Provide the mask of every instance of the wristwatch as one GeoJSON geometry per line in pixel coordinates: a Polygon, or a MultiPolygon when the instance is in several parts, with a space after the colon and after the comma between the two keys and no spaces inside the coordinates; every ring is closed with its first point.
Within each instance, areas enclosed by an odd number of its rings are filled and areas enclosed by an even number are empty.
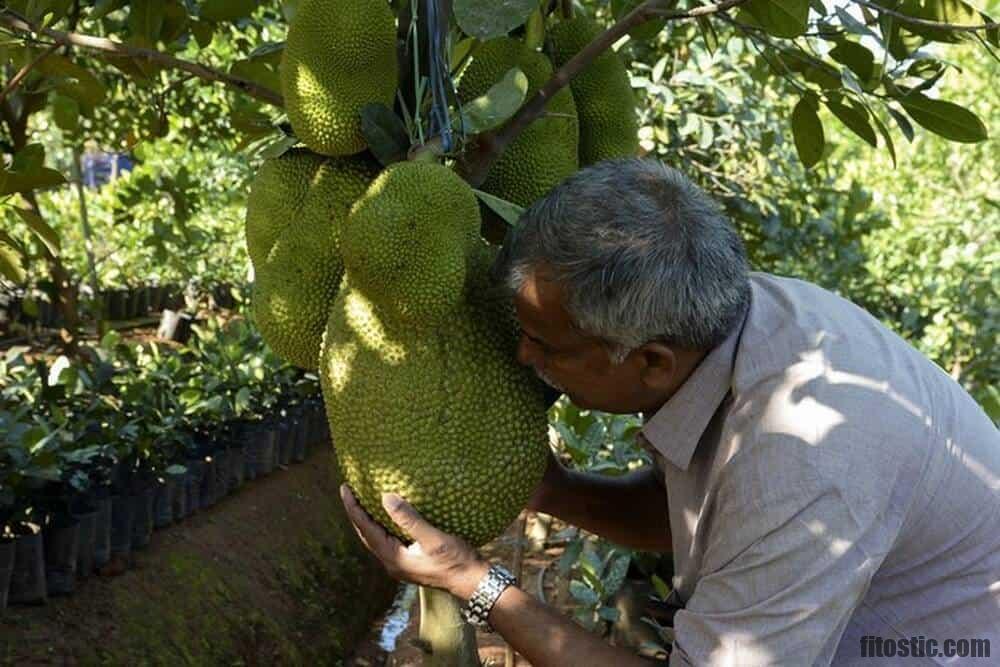
{"type": "Polygon", "coordinates": [[[487,619],[490,612],[502,593],[507,587],[516,583],[516,578],[502,565],[492,564],[485,576],[481,579],[471,597],[461,610],[461,615],[464,620],[474,626],[488,633],[494,632],[487,619]]]}

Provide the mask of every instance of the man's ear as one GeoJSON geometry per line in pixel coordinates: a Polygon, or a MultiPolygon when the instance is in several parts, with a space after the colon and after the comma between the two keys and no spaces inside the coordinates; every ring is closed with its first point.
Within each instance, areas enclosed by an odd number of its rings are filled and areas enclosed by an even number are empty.
{"type": "Polygon", "coordinates": [[[673,385],[677,367],[677,359],[673,350],[665,344],[658,342],[649,342],[640,347],[635,353],[639,355],[638,361],[641,365],[639,370],[640,378],[645,385],[651,389],[660,390],[669,390],[673,385]]]}

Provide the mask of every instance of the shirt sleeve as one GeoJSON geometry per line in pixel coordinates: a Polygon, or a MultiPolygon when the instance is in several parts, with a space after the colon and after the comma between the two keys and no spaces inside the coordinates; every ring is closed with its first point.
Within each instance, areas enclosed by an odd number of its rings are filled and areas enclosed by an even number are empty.
{"type": "Polygon", "coordinates": [[[880,504],[878,498],[861,498],[850,481],[841,482],[815,461],[803,442],[788,436],[760,444],[728,464],[719,480],[705,535],[703,568],[686,606],[674,618],[675,641],[669,665],[729,665],[743,667],[758,665],[829,665],[853,611],[863,598],[889,546],[889,536],[879,522],[880,504]]]}

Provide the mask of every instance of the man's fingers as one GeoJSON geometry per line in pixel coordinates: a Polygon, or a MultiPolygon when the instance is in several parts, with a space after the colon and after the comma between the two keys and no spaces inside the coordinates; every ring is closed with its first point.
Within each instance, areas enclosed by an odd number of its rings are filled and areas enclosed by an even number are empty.
{"type": "Polygon", "coordinates": [[[405,550],[401,542],[389,533],[369,516],[358,502],[346,484],[341,485],[341,497],[350,518],[362,542],[371,551],[388,567],[394,567],[398,561],[400,553],[405,550]]]}
{"type": "Polygon", "coordinates": [[[383,506],[393,521],[408,535],[415,541],[425,547],[439,543],[446,535],[426,521],[412,506],[398,495],[386,492],[382,497],[383,506]]]}

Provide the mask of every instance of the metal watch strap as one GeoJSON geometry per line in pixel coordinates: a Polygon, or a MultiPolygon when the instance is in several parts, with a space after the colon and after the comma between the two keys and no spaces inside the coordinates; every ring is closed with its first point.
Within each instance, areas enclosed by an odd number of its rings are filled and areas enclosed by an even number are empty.
{"type": "Polygon", "coordinates": [[[461,613],[464,620],[486,632],[493,632],[493,628],[488,623],[488,616],[499,597],[507,587],[516,583],[516,578],[502,565],[492,564],[486,574],[480,581],[466,605],[462,606],[461,613]]]}

